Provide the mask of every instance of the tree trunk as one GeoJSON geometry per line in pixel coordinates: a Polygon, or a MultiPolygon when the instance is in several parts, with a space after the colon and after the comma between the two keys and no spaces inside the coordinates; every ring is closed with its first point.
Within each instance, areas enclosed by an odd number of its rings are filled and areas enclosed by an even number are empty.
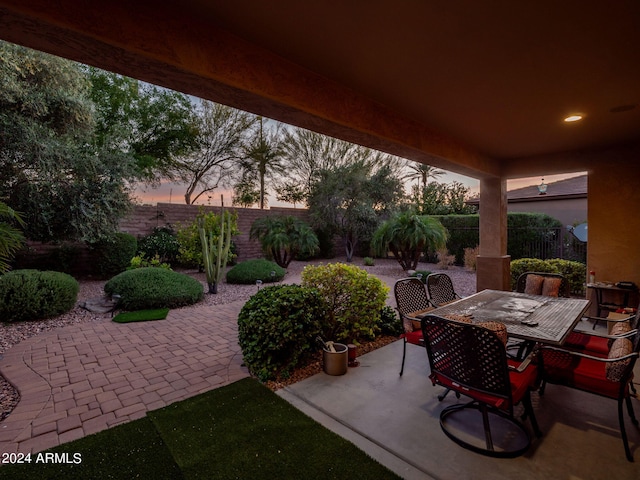
{"type": "Polygon", "coordinates": [[[217,282],[213,282],[215,283],[208,283],[208,287],[209,289],[208,293],[213,294],[217,294],[217,282]]]}

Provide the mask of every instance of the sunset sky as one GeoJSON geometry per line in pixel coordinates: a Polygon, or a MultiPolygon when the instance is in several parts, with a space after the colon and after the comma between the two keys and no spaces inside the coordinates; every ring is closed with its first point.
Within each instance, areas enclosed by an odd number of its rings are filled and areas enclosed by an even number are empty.
{"type": "MultiPolygon", "coordinates": [[[[184,194],[186,189],[185,185],[171,182],[165,182],[157,188],[138,188],[135,192],[137,203],[141,203],[154,205],[159,202],[162,203],[169,203],[184,204],[184,194]]],[[[532,185],[539,185],[543,177],[546,184],[584,174],[583,172],[569,174],[553,175],[541,177],[532,177],[510,180],[507,183],[507,188],[510,190],[532,185]]],[[[471,196],[479,194],[479,181],[475,179],[461,175],[448,172],[437,180],[442,183],[449,183],[455,181],[459,182],[470,188],[471,196]]],[[[210,197],[204,194],[196,203],[199,204],[208,204],[218,206],[221,204],[221,195],[224,195],[224,204],[229,207],[232,203],[232,191],[219,189],[213,192],[210,197]]],[[[293,206],[276,201],[273,197],[268,205],[275,206],[293,206]]],[[[406,186],[408,190],[411,184],[409,181],[406,186]]]]}

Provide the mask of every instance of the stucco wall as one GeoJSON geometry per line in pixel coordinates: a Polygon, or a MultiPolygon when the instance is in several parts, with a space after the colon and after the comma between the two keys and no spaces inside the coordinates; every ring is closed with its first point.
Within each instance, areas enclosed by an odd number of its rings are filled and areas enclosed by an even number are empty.
{"type": "MultiPolygon", "coordinates": [[[[181,223],[191,223],[201,210],[208,211],[220,212],[220,207],[212,207],[181,204],[158,203],[158,206],[136,206],[131,213],[120,222],[120,231],[132,234],[137,237],[141,237],[150,234],[155,227],[168,225],[175,228],[181,223]]],[[[238,215],[238,228],[241,233],[233,238],[237,248],[239,261],[263,256],[259,243],[254,240],[249,240],[249,233],[251,225],[256,219],[268,215],[291,215],[307,221],[309,212],[305,209],[274,207],[267,210],[227,207],[228,211],[235,211],[238,215]]]]}
{"type": "Polygon", "coordinates": [[[588,218],[588,270],[595,270],[597,281],[611,281],[630,280],[640,286],[640,215],[638,211],[640,207],[640,167],[637,163],[637,151],[629,157],[604,158],[599,162],[594,162],[588,178],[589,205],[588,218]]]}

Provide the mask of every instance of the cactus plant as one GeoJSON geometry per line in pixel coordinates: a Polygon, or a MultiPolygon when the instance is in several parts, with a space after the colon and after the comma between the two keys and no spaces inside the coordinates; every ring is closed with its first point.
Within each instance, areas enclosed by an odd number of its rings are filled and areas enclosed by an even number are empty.
{"type": "Polygon", "coordinates": [[[206,229],[204,219],[198,218],[198,230],[201,242],[202,248],[204,268],[209,289],[209,293],[216,294],[218,285],[222,278],[223,273],[226,267],[229,252],[231,244],[231,238],[233,229],[231,215],[223,209],[220,216],[220,222],[219,233],[206,229]]]}

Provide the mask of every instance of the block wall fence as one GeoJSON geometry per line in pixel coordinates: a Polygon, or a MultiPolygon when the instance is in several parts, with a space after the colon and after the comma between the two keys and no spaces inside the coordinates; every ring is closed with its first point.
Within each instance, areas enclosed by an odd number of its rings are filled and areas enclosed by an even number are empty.
{"type": "MultiPolygon", "coordinates": [[[[159,203],[155,206],[147,205],[136,205],[130,213],[120,221],[119,230],[139,238],[150,234],[155,227],[169,226],[176,229],[182,224],[190,224],[201,211],[220,213],[222,207],[216,206],[209,206],[163,203],[159,203]]],[[[228,211],[237,213],[239,235],[234,236],[233,240],[237,247],[238,261],[261,257],[262,253],[259,242],[249,239],[249,232],[252,224],[256,219],[266,216],[284,215],[293,216],[305,221],[309,219],[308,209],[300,209],[280,207],[272,207],[264,210],[248,208],[224,207],[228,211]]]]}

